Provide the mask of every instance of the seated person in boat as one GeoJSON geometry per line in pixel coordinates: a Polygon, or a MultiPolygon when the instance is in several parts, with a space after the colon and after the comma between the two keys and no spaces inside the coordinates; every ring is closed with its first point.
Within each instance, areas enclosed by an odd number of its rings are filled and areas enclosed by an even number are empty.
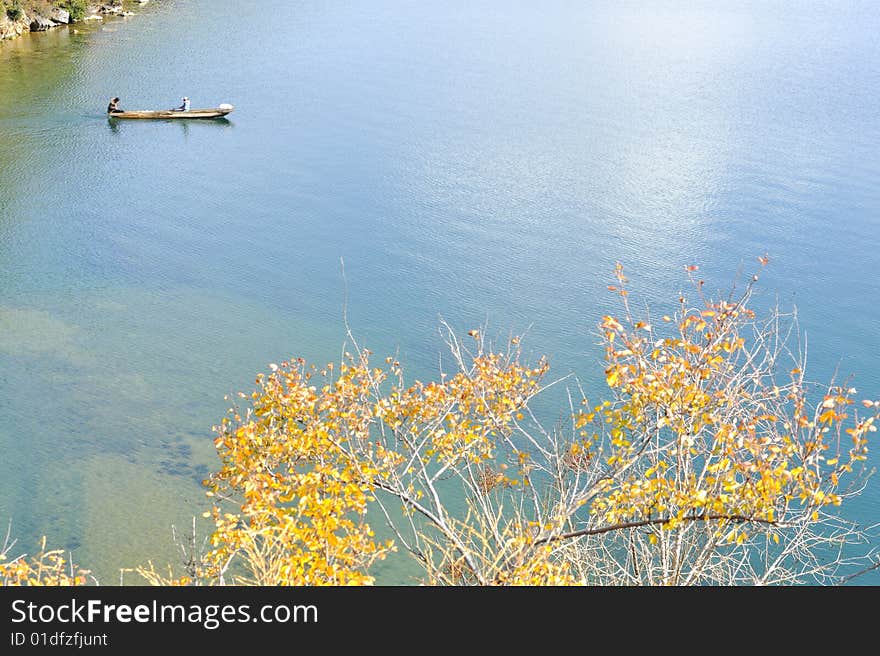
{"type": "Polygon", "coordinates": [[[182,97],[182,105],[178,107],[174,108],[174,111],[190,111],[190,101],[188,97],[182,97]]]}
{"type": "Polygon", "coordinates": [[[120,97],[113,97],[110,102],[107,109],[108,114],[119,113],[123,111],[119,108],[118,104],[120,101],[120,97]]]}

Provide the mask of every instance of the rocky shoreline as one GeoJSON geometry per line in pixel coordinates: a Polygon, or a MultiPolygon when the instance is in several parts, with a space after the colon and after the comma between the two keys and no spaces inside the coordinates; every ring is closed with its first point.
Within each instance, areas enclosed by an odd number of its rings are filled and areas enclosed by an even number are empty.
{"type": "Polygon", "coordinates": [[[97,20],[103,20],[105,16],[129,16],[135,14],[126,8],[126,4],[135,5],[144,5],[150,0],[130,0],[126,3],[121,0],[106,0],[100,4],[90,5],[86,8],[84,16],[78,20],[72,19],[70,12],[62,8],[43,4],[43,8],[21,8],[17,17],[13,19],[6,11],[0,11],[0,41],[15,38],[29,32],[39,32],[78,22],[97,20]]]}

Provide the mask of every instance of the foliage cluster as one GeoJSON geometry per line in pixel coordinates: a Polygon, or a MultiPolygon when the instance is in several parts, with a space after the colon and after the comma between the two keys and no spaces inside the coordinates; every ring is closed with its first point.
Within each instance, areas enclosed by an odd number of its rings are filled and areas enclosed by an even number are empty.
{"type": "Polygon", "coordinates": [[[89,572],[74,565],[66,560],[62,550],[46,550],[46,538],[42,539],[40,551],[29,559],[26,553],[10,559],[9,552],[14,545],[7,532],[6,539],[0,549],[0,585],[7,586],[72,586],[85,585],[89,572]]]}

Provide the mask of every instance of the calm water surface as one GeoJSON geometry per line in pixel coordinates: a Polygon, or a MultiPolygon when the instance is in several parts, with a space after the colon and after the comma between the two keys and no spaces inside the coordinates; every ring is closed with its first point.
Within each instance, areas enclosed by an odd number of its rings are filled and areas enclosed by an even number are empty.
{"type": "MultiPolygon", "coordinates": [[[[234,0],[155,0],[134,16],[0,43],[0,516],[11,517],[22,548],[30,549],[40,535],[69,549],[105,583],[117,582],[119,567],[175,558],[169,530],[207,507],[198,483],[215,464],[211,430],[226,410],[224,394],[247,388],[268,363],[298,354],[319,362],[337,359],[343,339],[344,257],[350,325],[379,354],[395,350],[422,377],[436,369],[441,316],[463,331],[485,322],[498,336],[529,329],[529,347],[550,354],[555,371],[597,381],[596,321],[613,303],[605,288],[617,259],[626,265],[636,290],[652,303],[670,302],[685,283],[682,266],[697,262],[711,289],[726,288],[743,262],[750,271],[758,254],[771,254],[759,303],[797,304],[808,337],[813,378],[851,372],[865,396],[880,396],[880,312],[877,271],[880,260],[880,17],[873,2],[332,2],[245,3],[234,0]],[[110,123],[102,111],[113,94],[128,108],[169,108],[187,94],[196,106],[237,105],[229,121],[201,123],[110,123]]],[[[876,479],[848,512],[865,523],[879,521],[880,483],[876,479]]],[[[382,580],[402,580],[405,569],[389,562],[382,580]]]]}

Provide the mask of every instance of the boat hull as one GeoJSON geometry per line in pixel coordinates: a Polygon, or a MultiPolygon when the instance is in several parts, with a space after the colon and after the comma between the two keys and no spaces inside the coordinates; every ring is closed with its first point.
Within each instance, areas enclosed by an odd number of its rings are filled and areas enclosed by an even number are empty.
{"type": "Polygon", "coordinates": [[[127,111],[111,113],[108,115],[112,118],[125,119],[171,119],[175,120],[190,119],[210,119],[223,117],[233,111],[233,108],[209,108],[207,109],[194,109],[186,111],[165,110],[147,111],[127,111]]]}

